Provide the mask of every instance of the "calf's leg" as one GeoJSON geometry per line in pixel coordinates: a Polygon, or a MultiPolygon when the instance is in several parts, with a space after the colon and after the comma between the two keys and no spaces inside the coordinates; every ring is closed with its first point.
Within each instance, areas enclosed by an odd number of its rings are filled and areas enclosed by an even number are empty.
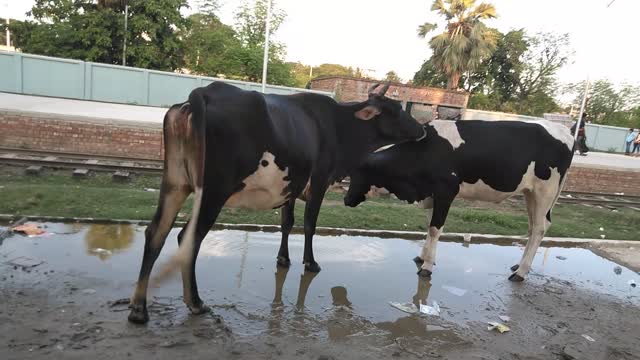
{"type": "Polygon", "coordinates": [[[429,277],[432,273],[433,266],[435,262],[437,243],[448,214],[451,204],[457,194],[459,188],[456,181],[452,181],[447,183],[439,185],[434,189],[433,204],[433,214],[431,219],[427,237],[421,252],[420,259],[413,259],[418,263],[421,258],[423,262],[417,274],[422,277],[429,277]]]}
{"type": "Polygon", "coordinates": [[[282,207],[281,220],[281,233],[282,233],[280,249],[279,250],[277,260],[277,265],[285,267],[289,267],[291,263],[290,261],[288,247],[288,238],[294,224],[294,215],[295,199],[291,199],[282,207]]]}
{"type": "Polygon", "coordinates": [[[531,268],[532,262],[539,246],[550,224],[550,211],[555,201],[558,187],[550,186],[539,186],[534,188],[534,191],[528,195],[524,194],[528,202],[530,197],[533,197],[532,222],[531,234],[524,251],[523,255],[519,264],[515,265],[510,269],[514,272],[510,275],[509,280],[516,282],[522,282],[531,268]]]}
{"type": "Polygon", "coordinates": [[[305,270],[318,273],[321,269],[320,267],[314,258],[312,245],[313,243],[313,237],[315,233],[318,215],[326,191],[328,187],[326,179],[317,179],[311,178],[311,194],[310,199],[308,199],[305,206],[304,223],[304,229],[305,237],[303,263],[305,264],[305,270]]]}

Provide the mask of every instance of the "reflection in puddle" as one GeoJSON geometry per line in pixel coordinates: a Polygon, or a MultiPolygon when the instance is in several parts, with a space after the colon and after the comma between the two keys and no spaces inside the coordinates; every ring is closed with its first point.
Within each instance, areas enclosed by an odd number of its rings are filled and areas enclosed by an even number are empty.
{"type": "MultiPolygon", "coordinates": [[[[205,301],[229,323],[237,334],[293,334],[343,341],[358,336],[382,343],[391,343],[402,337],[402,342],[420,348],[428,340],[444,343],[464,343],[460,328],[471,322],[495,321],[498,314],[516,314],[512,299],[520,297],[522,290],[531,287],[543,288],[546,279],[554,278],[570,283],[581,289],[609,295],[640,304],[637,292],[630,289],[626,281],[637,275],[625,268],[620,275],[611,271],[616,265],[584,249],[566,248],[541,248],[528,281],[522,285],[508,282],[509,267],[519,259],[523,251],[520,247],[470,243],[467,248],[459,243],[442,242],[438,246],[438,259],[433,278],[424,280],[417,277],[415,264],[411,260],[421,249],[421,241],[350,236],[316,236],[315,247],[316,257],[324,269],[319,273],[306,272],[301,265],[304,237],[300,235],[290,235],[290,253],[293,265],[289,268],[275,267],[275,261],[281,234],[238,231],[214,231],[205,238],[197,264],[198,286],[205,301]],[[435,299],[443,309],[439,317],[404,313],[390,306],[388,302],[431,304],[435,299]]],[[[0,247],[0,254],[9,254],[43,260],[55,271],[79,272],[93,278],[127,284],[120,294],[109,293],[114,298],[128,296],[131,290],[129,283],[135,280],[144,246],[144,233],[136,230],[135,226],[123,224],[109,225],[98,224],[70,226],[79,233],[60,233],[71,229],[61,224],[47,224],[55,234],[44,239],[10,236],[0,247]],[[119,254],[113,257],[96,250],[103,249],[119,254]]],[[[177,276],[164,286],[154,290],[154,295],[178,300],[182,293],[181,279],[177,276]]],[[[172,229],[158,261],[159,265],[176,250],[178,229],[172,229]]]]}
{"type": "Polygon", "coordinates": [[[87,249],[87,254],[96,256],[103,260],[108,259],[113,252],[119,252],[127,249],[133,244],[135,230],[133,224],[90,224],[84,238],[87,249]]]}

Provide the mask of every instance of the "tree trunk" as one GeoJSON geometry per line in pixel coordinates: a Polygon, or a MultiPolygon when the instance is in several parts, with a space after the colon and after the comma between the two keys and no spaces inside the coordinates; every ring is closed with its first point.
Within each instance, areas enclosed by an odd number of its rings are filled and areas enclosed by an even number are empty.
{"type": "Polygon", "coordinates": [[[461,76],[459,72],[453,72],[449,77],[447,83],[447,90],[456,90],[458,87],[459,81],[461,76]]]}

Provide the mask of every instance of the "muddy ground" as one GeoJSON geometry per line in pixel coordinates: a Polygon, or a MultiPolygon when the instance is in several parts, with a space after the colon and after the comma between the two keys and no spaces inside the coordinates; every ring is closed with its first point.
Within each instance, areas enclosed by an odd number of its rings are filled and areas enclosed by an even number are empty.
{"type": "MultiPolygon", "coordinates": [[[[211,314],[191,316],[181,301],[181,284],[177,278],[154,291],[150,306],[151,323],[141,326],[128,323],[126,299],[132,292],[142,252],[143,240],[142,228],[131,225],[46,224],[49,236],[30,238],[14,234],[0,243],[0,350],[3,359],[173,359],[181,357],[192,359],[345,359],[437,358],[454,359],[640,359],[640,289],[627,285],[629,279],[638,280],[638,274],[582,249],[541,248],[527,282],[515,284],[507,281],[508,266],[518,261],[523,248],[516,246],[440,244],[437,264],[432,280],[419,280],[410,259],[417,253],[421,242],[408,240],[326,236],[316,238],[316,257],[324,269],[317,275],[304,272],[300,263],[303,242],[299,235],[291,238],[292,267],[287,270],[275,267],[279,234],[213,231],[203,245],[198,264],[198,276],[202,299],[213,307],[211,314]],[[432,304],[435,299],[442,309],[439,316],[407,314],[389,306],[388,301],[432,304]],[[500,321],[499,316],[509,315],[509,333],[487,330],[487,321],[500,321]]],[[[174,250],[176,230],[172,232],[159,262],[174,250]]]]}

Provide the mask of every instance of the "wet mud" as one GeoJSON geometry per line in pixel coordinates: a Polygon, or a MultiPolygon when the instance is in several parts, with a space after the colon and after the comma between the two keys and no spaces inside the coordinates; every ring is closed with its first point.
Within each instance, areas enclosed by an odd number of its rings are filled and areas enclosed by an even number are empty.
{"type": "MultiPolygon", "coordinates": [[[[432,279],[419,279],[412,259],[419,251],[422,241],[348,236],[316,236],[315,255],[323,269],[319,274],[305,272],[302,264],[303,236],[294,235],[290,238],[291,268],[275,267],[279,233],[217,231],[209,233],[202,246],[197,266],[200,295],[213,311],[202,316],[191,316],[183,303],[179,275],[159,288],[150,289],[149,308],[151,320],[145,327],[127,323],[128,303],[139,269],[144,241],[144,227],[134,225],[74,224],[47,223],[44,236],[33,237],[11,234],[0,241],[0,350],[3,359],[116,359],[174,359],[179,356],[194,359],[339,359],[441,358],[446,359],[640,359],[640,288],[628,285],[630,279],[640,283],[638,274],[584,249],[560,248],[540,248],[528,279],[523,283],[508,282],[509,267],[519,261],[523,247],[485,244],[440,243],[432,279]],[[439,316],[405,313],[389,305],[393,302],[431,305],[435,300],[441,308],[439,316]],[[504,333],[487,330],[489,321],[503,322],[511,330],[504,333]]],[[[163,262],[176,248],[177,229],[172,230],[157,265],[163,262]]]]}

